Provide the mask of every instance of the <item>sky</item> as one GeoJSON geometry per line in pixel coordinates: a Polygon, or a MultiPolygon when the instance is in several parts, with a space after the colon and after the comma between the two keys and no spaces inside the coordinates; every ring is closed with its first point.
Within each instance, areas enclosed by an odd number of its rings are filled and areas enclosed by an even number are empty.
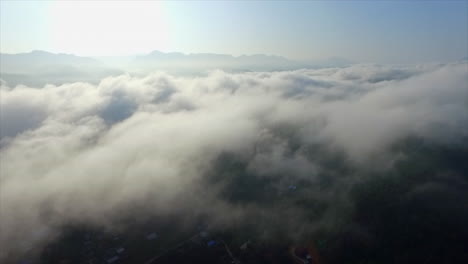
{"type": "Polygon", "coordinates": [[[305,1],[258,1],[254,2],[240,1],[165,2],[161,1],[62,1],[58,2],[36,1],[7,1],[1,0],[1,53],[17,53],[41,50],[87,56],[120,56],[147,53],[154,50],[190,53],[222,53],[236,55],[261,53],[279,55],[298,60],[333,57],[342,57],[359,62],[398,63],[443,62],[458,60],[468,55],[468,1],[392,1],[376,2],[354,1],[345,2],[305,1]]]}

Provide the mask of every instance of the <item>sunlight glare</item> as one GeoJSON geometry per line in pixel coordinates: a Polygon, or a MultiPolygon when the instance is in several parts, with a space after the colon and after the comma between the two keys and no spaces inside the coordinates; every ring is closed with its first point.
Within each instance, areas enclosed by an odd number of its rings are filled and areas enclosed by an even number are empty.
{"type": "Polygon", "coordinates": [[[116,1],[111,4],[107,1],[92,2],[88,1],[62,1],[53,3],[50,9],[50,17],[52,28],[50,37],[54,50],[91,56],[96,55],[127,55],[140,52],[148,52],[155,49],[164,50],[168,49],[169,32],[165,23],[163,6],[161,2],[116,1]]]}

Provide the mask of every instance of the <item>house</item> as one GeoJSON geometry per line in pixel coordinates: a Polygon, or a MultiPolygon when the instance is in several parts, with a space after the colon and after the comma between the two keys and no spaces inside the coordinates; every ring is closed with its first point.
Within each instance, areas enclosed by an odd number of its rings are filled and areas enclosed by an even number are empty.
{"type": "Polygon", "coordinates": [[[159,236],[154,232],[149,234],[146,236],[147,241],[148,240],[153,240],[157,238],[159,236]]]}
{"type": "Polygon", "coordinates": [[[118,256],[114,256],[108,259],[107,260],[106,262],[110,264],[115,262],[120,258],[118,256]]]}

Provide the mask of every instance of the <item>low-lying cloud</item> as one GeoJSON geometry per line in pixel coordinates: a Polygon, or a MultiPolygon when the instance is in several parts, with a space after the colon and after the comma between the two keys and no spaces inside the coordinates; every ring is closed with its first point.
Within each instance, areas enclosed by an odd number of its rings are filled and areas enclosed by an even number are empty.
{"type": "MultiPolygon", "coordinates": [[[[280,180],[278,184],[300,181],[315,182],[320,174],[331,172],[322,155],[338,155],[357,168],[383,170],[402,157],[390,150],[398,141],[413,136],[442,144],[465,144],[468,137],[468,76],[466,63],[411,67],[387,67],[371,65],[357,65],[346,68],[271,72],[230,73],[214,71],[205,76],[183,77],[158,72],[142,77],[127,75],[105,78],[97,85],[78,82],[58,86],[30,87],[20,85],[12,88],[2,81],[0,123],[1,140],[0,243],[4,257],[40,244],[45,237],[35,236],[41,229],[51,233],[67,223],[108,224],[125,214],[125,210],[136,204],[146,209],[140,214],[167,214],[191,212],[210,215],[217,226],[237,221],[256,210],[256,202],[235,203],[225,198],[223,188],[234,176],[216,168],[227,154],[233,155],[244,163],[249,177],[273,177],[280,180]],[[312,146],[320,146],[320,153],[311,153],[312,146]],[[223,177],[213,180],[215,172],[223,177]]],[[[338,199],[344,192],[322,194],[329,200],[338,199]]],[[[294,211],[294,206],[276,205],[294,211]]],[[[294,215],[302,217],[298,208],[294,215]]],[[[346,180],[356,181],[356,176],[346,180]]]]}

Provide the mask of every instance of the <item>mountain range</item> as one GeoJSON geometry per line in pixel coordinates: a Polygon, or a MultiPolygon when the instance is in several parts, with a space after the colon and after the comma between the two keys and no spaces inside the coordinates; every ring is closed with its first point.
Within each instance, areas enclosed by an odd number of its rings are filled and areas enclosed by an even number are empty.
{"type": "Polygon", "coordinates": [[[85,57],[68,54],[49,52],[37,50],[28,53],[10,54],[0,53],[0,78],[12,86],[20,84],[35,86],[42,86],[46,84],[54,84],[58,85],[63,83],[80,81],[96,83],[106,76],[121,74],[125,72],[137,74],[145,74],[149,72],[159,70],[177,74],[197,74],[216,69],[235,72],[252,71],[268,71],[291,70],[303,68],[338,67],[350,65],[351,61],[340,58],[331,58],[326,60],[301,62],[292,60],[279,56],[266,55],[262,54],[234,56],[225,54],[203,53],[186,54],[178,52],[168,52],[154,51],[145,55],[122,57],[85,57]]]}

